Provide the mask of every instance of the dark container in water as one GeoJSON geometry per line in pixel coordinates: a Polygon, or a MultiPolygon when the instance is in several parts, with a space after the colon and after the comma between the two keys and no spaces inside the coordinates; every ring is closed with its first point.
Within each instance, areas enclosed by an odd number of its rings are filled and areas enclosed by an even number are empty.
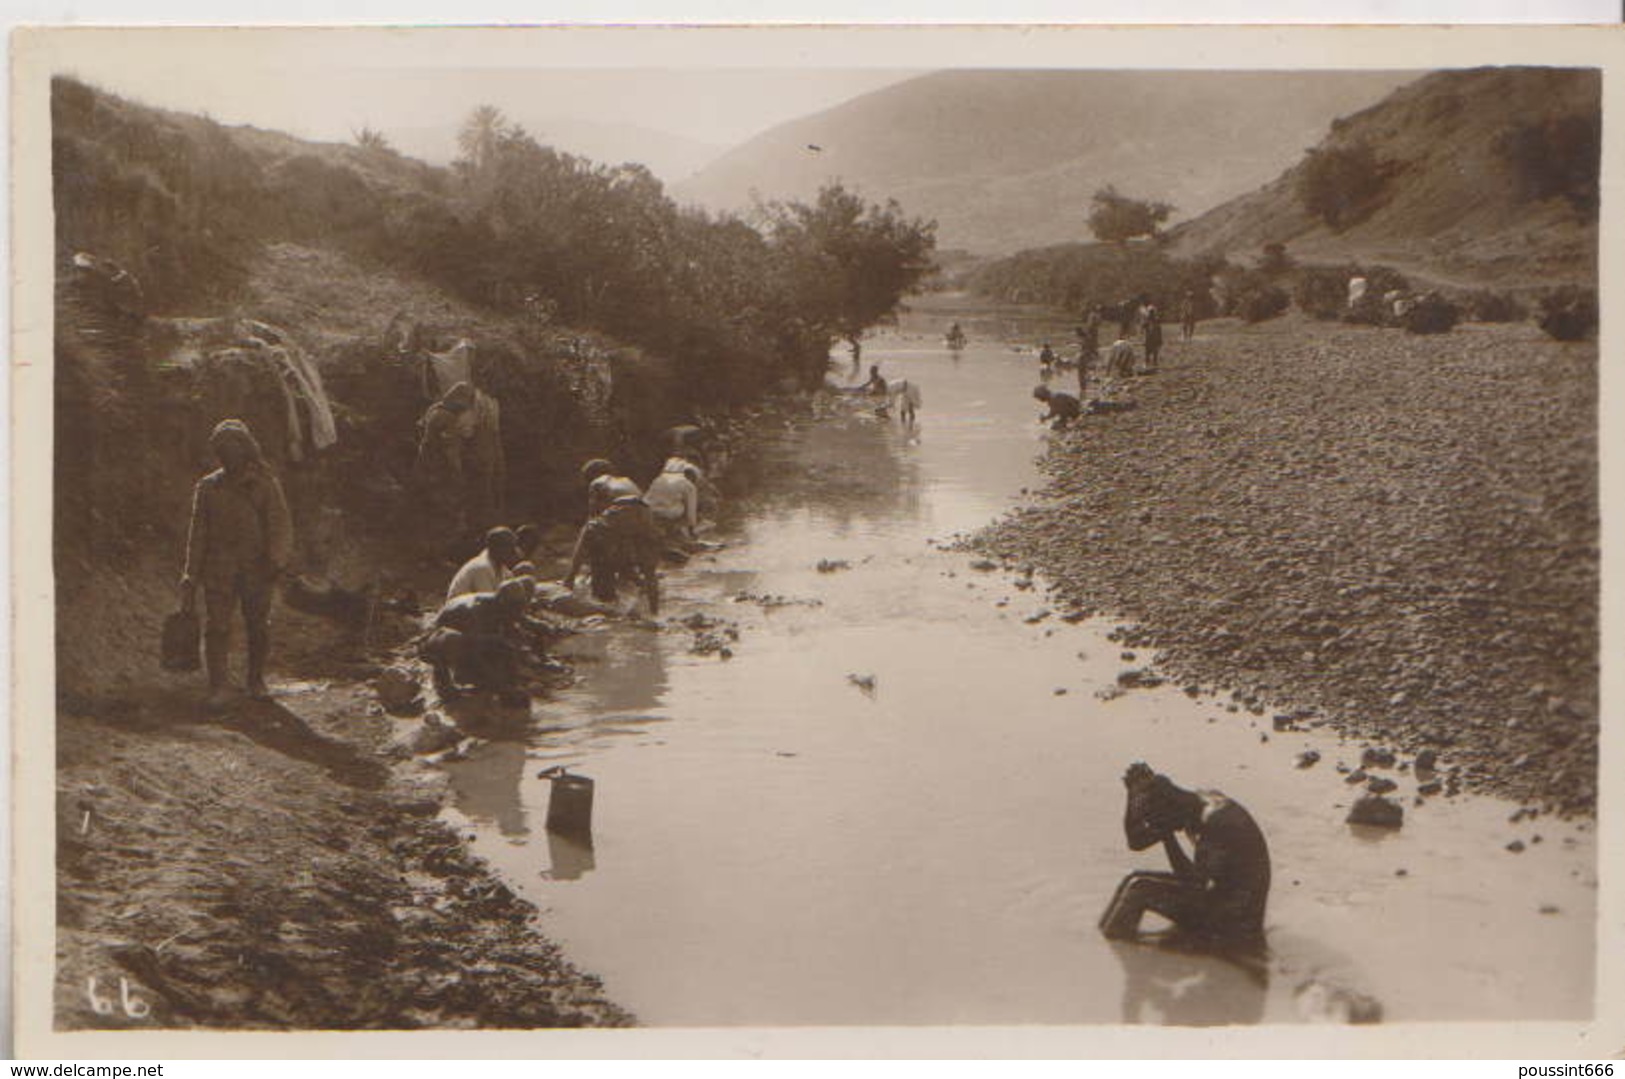
{"type": "Polygon", "coordinates": [[[594,784],[591,778],[561,771],[548,776],[552,783],[546,825],[548,831],[590,842],[594,784]]]}

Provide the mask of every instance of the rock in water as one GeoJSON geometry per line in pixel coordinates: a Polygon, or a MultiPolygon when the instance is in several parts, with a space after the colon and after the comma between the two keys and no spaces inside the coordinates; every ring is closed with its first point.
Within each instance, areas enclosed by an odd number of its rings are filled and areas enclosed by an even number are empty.
{"type": "Polygon", "coordinates": [[[421,725],[411,732],[406,741],[413,753],[421,755],[437,753],[455,747],[464,737],[455,726],[445,723],[437,713],[431,712],[425,716],[421,725]]]}
{"type": "Polygon", "coordinates": [[[1369,794],[1360,798],[1352,807],[1346,819],[1347,824],[1398,829],[1403,825],[1403,807],[1379,795],[1369,794]]]}
{"type": "Polygon", "coordinates": [[[421,686],[416,676],[411,672],[398,667],[388,667],[381,672],[372,680],[372,687],[384,709],[392,713],[407,712],[420,703],[421,686]]]}

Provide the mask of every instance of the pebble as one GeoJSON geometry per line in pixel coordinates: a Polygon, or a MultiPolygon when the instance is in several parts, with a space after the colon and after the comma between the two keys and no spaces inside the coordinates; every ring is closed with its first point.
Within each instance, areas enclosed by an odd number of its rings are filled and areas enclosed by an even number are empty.
{"type": "Polygon", "coordinates": [[[1308,750],[1299,754],[1296,762],[1296,766],[1301,769],[1307,769],[1317,763],[1320,759],[1320,755],[1318,751],[1312,750],[1308,750]]]}
{"type": "Polygon", "coordinates": [[[1525,850],[1525,845],[1523,841],[1516,839],[1505,845],[1506,850],[1513,853],[1519,853],[1525,850]]]}
{"type": "Polygon", "coordinates": [[[1362,767],[1393,767],[1396,761],[1396,756],[1391,749],[1374,747],[1366,749],[1362,755],[1362,767]]]}

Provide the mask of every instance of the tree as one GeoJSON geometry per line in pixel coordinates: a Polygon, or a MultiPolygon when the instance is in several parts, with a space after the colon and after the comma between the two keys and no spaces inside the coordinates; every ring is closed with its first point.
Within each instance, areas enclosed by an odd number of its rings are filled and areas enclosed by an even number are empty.
{"type": "Polygon", "coordinates": [[[387,138],[382,132],[364,125],[361,129],[353,132],[353,138],[359,148],[372,152],[394,153],[394,148],[387,138]]]}
{"type": "Polygon", "coordinates": [[[477,175],[485,171],[493,161],[501,142],[518,133],[499,108],[489,105],[481,105],[472,110],[459,131],[458,142],[463,161],[470,172],[477,175]]]}
{"type": "Polygon", "coordinates": [[[1369,212],[1376,197],[1385,186],[1388,170],[1380,164],[1370,146],[1362,142],[1348,146],[1309,150],[1298,177],[1297,194],[1306,210],[1335,230],[1347,227],[1369,212]]]}
{"type": "MultiPolygon", "coordinates": [[[[936,221],[906,217],[896,200],[873,205],[837,182],[824,185],[812,206],[795,202],[771,204],[763,208],[771,248],[776,255],[785,290],[806,323],[829,338],[845,339],[857,351],[862,333],[870,327],[892,321],[902,300],[933,268],[931,255],[935,247],[936,221]]],[[[802,372],[809,382],[824,377],[821,364],[817,371],[802,372]]]]}
{"type": "Polygon", "coordinates": [[[1133,199],[1118,192],[1112,184],[1094,192],[1087,221],[1092,233],[1103,242],[1121,244],[1137,236],[1156,236],[1160,225],[1173,213],[1175,207],[1168,203],[1133,199]]]}
{"type": "Polygon", "coordinates": [[[1559,116],[1551,116],[1504,131],[1496,140],[1495,147],[1500,156],[1509,164],[1521,198],[1525,200],[1539,200],[1557,197],[1565,198],[1576,210],[1593,217],[1598,209],[1601,142],[1601,110],[1592,109],[1559,116]]]}

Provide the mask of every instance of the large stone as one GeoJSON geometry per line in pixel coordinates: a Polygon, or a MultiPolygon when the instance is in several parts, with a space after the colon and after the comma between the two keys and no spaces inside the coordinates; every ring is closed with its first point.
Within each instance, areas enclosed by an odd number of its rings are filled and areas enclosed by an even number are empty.
{"type": "Polygon", "coordinates": [[[1346,819],[1347,824],[1396,829],[1402,827],[1404,814],[1402,806],[1379,795],[1369,794],[1360,798],[1352,807],[1346,819]]]}

